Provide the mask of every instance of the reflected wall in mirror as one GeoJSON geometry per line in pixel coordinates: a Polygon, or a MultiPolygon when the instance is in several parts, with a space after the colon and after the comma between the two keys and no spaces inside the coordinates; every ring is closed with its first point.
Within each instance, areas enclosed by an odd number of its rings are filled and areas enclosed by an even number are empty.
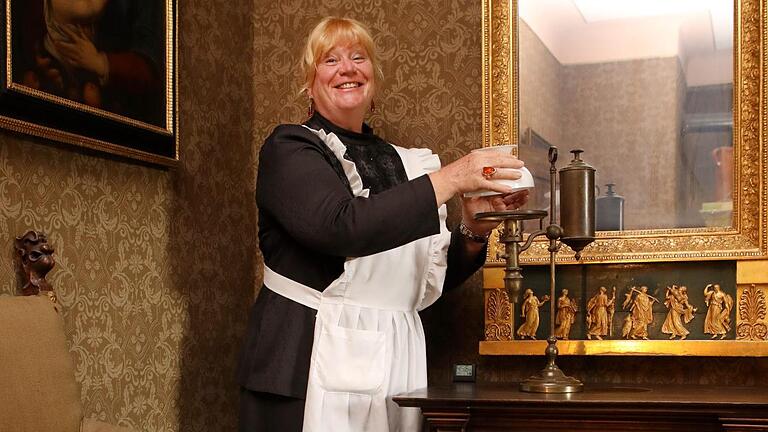
{"type": "MultiPolygon", "coordinates": [[[[620,203],[617,195],[623,197],[623,211],[598,205],[596,218],[598,230],[617,229],[619,216],[623,216],[623,229],[633,230],[719,226],[730,226],[733,193],[732,130],[734,4],[731,0],[519,0],[519,122],[522,133],[520,155],[536,173],[547,175],[548,165],[536,163],[547,150],[528,145],[526,131],[530,129],[560,149],[582,148],[591,165],[596,168],[596,183],[602,188],[598,201],[620,203]],[[613,184],[614,195],[606,198],[606,184],[613,184]]],[[[542,209],[546,204],[533,199],[531,206],[542,209]]]]}
{"type": "MultiPolygon", "coordinates": [[[[483,53],[483,146],[519,142],[520,155],[536,177],[546,176],[546,169],[535,162],[546,160],[536,155],[547,146],[529,143],[550,143],[559,147],[563,156],[572,148],[584,148],[584,160],[596,168],[601,195],[606,195],[608,183],[615,184],[614,191],[624,198],[623,230],[614,230],[615,220],[597,233],[597,240],[585,249],[582,262],[623,262],[716,259],[767,256],[765,192],[766,163],[760,140],[765,128],[766,38],[766,4],[760,0],[484,0],[483,53]],[[672,11],[653,9],[661,6],[672,7],[672,11]]],[[[543,263],[549,260],[544,242],[536,242],[521,258],[525,263],[543,263]]],[[[501,251],[494,242],[489,249],[489,265],[501,264],[501,251]]],[[[545,209],[548,201],[537,193],[529,206],[545,209]]],[[[573,262],[573,254],[557,254],[560,262],[573,262]]]]}

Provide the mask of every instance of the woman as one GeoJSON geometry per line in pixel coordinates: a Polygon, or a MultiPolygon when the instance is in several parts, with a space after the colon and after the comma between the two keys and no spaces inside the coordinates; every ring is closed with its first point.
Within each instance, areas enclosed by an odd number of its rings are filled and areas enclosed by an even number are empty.
{"type": "Polygon", "coordinates": [[[712,339],[719,337],[723,340],[730,329],[731,331],[730,320],[731,322],[730,313],[733,307],[733,298],[728,294],[723,292],[719,284],[707,284],[704,289],[704,293],[705,303],[708,308],[704,324],[704,333],[708,334],[712,334],[712,339]]]}
{"type": "Polygon", "coordinates": [[[612,319],[615,300],[615,287],[613,288],[612,297],[608,298],[606,288],[601,286],[597,294],[590,299],[587,306],[587,340],[592,339],[593,335],[597,340],[602,340],[602,336],[609,336],[611,333],[612,319]]]}
{"type": "Polygon", "coordinates": [[[636,288],[632,287],[630,293],[626,294],[627,298],[624,304],[625,309],[629,305],[632,326],[629,334],[627,338],[648,340],[649,336],[648,330],[648,326],[653,323],[653,310],[652,312],[653,303],[656,299],[647,294],[648,286],[641,286],[639,292],[636,288]],[[636,293],[636,297],[632,298],[632,292],[636,293]]]}
{"type": "Polygon", "coordinates": [[[569,339],[570,331],[575,319],[575,315],[578,311],[577,301],[568,297],[569,290],[564,288],[561,292],[561,297],[558,298],[557,305],[555,336],[560,339],[569,339]]]}
{"type": "Polygon", "coordinates": [[[549,299],[548,295],[543,296],[540,301],[533,293],[531,289],[526,289],[524,293],[524,299],[521,305],[521,316],[524,320],[523,324],[517,329],[517,334],[522,339],[527,337],[535,340],[537,331],[539,326],[539,308],[545,304],[549,299]]]}
{"type": "MultiPolygon", "coordinates": [[[[439,158],[426,149],[404,149],[384,142],[363,121],[371,109],[381,76],[371,36],[361,24],[351,19],[326,18],[310,33],[302,60],[304,76],[303,90],[309,98],[309,119],[302,125],[280,125],[273,131],[261,150],[256,196],[259,209],[259,239],[265,262],[264,284],[252,310],[238,377],[241,385],[241,431],[417,431],[421,420],[418,410],[399,410],[388,396],[427,386],[424,334],[417,312],[434,302],[445,288],[457,286],[483,264],[487,237],[496,224],[472,219],[476,212],[516,208],[527,200],[526,192],[514,193],[489,179],[498,168],[519,168],[524,165],[511,155],[471,154],[441,169],[439,158]],[[488,198],[462,200],[462,228],[451,233],[445,228],[446,202],[455,195],[484,188],[501,194],[488,198]]],[[[520,178],[516,170],[499,170],[493,178],[520,178]]]]}
{"type": "Polygon", "coordinates": [[[679,336],[681,340],[685,339],[690,332],[684,327],[684,320],[686,316],[686,302],[684,304],[682,288],[678,288],[675,284],[667,288],[664,305],[668,308],[668,312],[666,318],[661,327],[661,332],[670,335],[669,340],[679,336]]]}

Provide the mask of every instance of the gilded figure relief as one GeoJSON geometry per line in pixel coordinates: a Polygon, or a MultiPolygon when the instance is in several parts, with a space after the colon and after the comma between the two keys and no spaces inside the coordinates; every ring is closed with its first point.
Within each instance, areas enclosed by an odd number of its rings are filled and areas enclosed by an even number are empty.
{"type": "Polygon", "coordinates": [[[526,289],[524,293],[524,298],[521,304],[521,315],[524,320],[523,324],[518,329],[516,333],[521,339],[525,338],[536,339],[535,336],[539,326],[539,308],[545,304],[550,298],[548,295],[544,295],[541,300],[534,295],[532,289],[526,289]]]}
{"type": "Polygon", "coordinates": [[[570,331],[575,319],[575,315],[578,311],[578,301],[569,297],[568,294],[569,293],[568,289],[563,289],[559,298],[558,298],[556,307],[557,309],[555,322],[556,326],[554,335],[559,339],[569,339],[570,331]]]}
{"type": "Polygon", "coordinates": [[[606,288],[602,286],[598,289],[598,293],[589,300],[587,307],[586,324],[587,322],[587,339],[594,337],[600,341],[605,336],[612,336],[612,325],[615,308],[616,288],[613,287],[611,297],[608,297],[606,288]]]}
{"type": "Polygon", "coordinates": [[[629,339],[640,339],[649,340],[648,327],[653,321],[653,315],[652,308],[654,302],[660,302],[656,298],[649,295],[647,286],[641,286],[639,290],[634,285],[626,295],[622,306],[625,310],[628,309],[630,313],[625,320],[622,329],[622,337],[629,339]]]}
{"type": "Polygon", "coordinates": [[[673,339],[677,337],[684,340],[691,332],[684,326],[692,320],[697,309],[690,304],[688,299],[687,286],[682,286],[673,285],[666,288],[665,300],[664,304],[669,309],[665,320],[661,328],[662,333],[669,334],[669,339],[673,339]]]}
{"type": "Polygon", "coordinates": [[[731,295],[723,292],[719,284],[708,284],[704,289],[705,302],[708,308],[704,324],[704,333],[712,335],[712,339],[718,338],[724,339],[727,333],[731,328],[731,322],[730,313],[733,307],[733,299],[731,295]]]}

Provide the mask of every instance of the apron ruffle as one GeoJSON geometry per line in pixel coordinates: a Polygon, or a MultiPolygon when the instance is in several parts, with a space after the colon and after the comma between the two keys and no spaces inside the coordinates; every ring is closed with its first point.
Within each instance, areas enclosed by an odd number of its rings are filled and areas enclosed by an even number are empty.
{"type": "MultiPolygon", "coordinates": [[[[440,234],[431,236],[429,250],[429,261],[424,279],[425,283],[421,291],[421,295],[417,305],[417,310],[422,310],[434,303],[441,295],[447,267],[447,251],[450,245],[450,231],[446,228],[447,210],[447,205],[441,205],[438,210],[441,230],[440,234]]],[[[403,160],[409,180],[441,169],[441,163],[439,157],[430,150],[422,148],[414,148],[410,149],[394,146],[403,160]]]]}
{"type": "Polygon", "coordinates": [[[344,158],[347,148],[333,132],[327,134],[323,129],[318,130],[312,129],[304,125],[304,127],[318,136],[328,147],[332,151],[339,161],[350,184],[354,196],[368,197],[370,192],[368,188],[363,188],[363,183],[354,163],[344,158]]]}

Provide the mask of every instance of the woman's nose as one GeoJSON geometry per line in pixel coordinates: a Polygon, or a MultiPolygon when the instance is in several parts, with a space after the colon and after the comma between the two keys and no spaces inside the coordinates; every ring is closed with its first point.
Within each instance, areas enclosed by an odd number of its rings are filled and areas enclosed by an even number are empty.
{"type": "Polygon", "coordinates": [[[355,71],[356,70],[354,62],[350,59],[341,59],[340,69],[340,73],[351,73],[355,71]]]}

